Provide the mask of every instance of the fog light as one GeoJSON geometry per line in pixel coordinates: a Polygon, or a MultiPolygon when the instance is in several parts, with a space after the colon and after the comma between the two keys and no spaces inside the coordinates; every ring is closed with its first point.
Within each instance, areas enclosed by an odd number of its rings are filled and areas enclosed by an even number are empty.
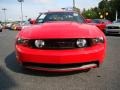
{"type": "Polygon", "coordinates": [[[35,40],[35,46],[38,48],[42,48],[45,44],[46,43],[42,40],[35,40]]]}
{"type": "Polygon", "coordinates": [[[88,44],[87,43],[86,39],[78,39],[76,43],[78,47],[81,47],[79,48],[84,47],[88,44]]]}

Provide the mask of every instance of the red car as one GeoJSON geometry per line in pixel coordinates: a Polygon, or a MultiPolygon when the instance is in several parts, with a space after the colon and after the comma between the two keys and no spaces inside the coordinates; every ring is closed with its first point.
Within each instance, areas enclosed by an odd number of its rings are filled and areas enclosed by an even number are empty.
{"type": "Polygon", "coordinates": [[[108,20],[104,19],[93,19],[91,23],[92,25],[96,25],[101,31],[105,33],[106,24],[107,25],[112,23],[108,20]]]}
{"type": "Polygon", "coordinates": [[[48,71],[57,72],[71,71],[80,70],[87,70],[93,68],[99,67],[99,66],[103,61],[105,56],[106,48],[106,38],[102,32],[96,27],[91,25],[85,24],[85,21],[82,16],[75,12],[69,11],[61,11],[59,12],[48,12],[40,14],[40,16],[36,19],[35,24],[21,30],[16,37],[16,55],[17,59],[22,66],[26,68],[38,70],[48,71]]]}

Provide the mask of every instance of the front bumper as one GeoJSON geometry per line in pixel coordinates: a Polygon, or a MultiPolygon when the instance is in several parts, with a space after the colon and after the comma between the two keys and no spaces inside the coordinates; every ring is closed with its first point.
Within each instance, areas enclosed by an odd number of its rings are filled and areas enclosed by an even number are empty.
{"type": "Polygon", "coordinates": [[[23,65],[28,68],[40,70],[49,71],[66,71],[81,70],[89,68],[93,68],[98,66],[101,62],[102,64],[105,54],[106,47],[105,46],[101,44],[102,45],[97,45],[92,47],[86,48],[77,49],[65,50],[44,50],[36,49],[32,49],[25,47],[17,45],[16,46],[16,56],[18,61],[23,65]],[[66,67],[61,68],[51,67],[52,68],[47,67],[35,66],[30,66],[33,64],[39,64],[56,65],[60,66],[64,65],[81,64],[83,65],[78,66],[78,65],[75,67],[68,67],[64,68],[66,67]],[[24,63],[32,63],[31,65],[27,65],[24,63]]]}

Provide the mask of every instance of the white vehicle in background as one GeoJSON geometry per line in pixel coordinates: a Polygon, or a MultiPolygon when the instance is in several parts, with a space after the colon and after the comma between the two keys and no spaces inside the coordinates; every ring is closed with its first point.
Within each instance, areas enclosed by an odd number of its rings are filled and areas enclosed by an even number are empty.
{"type": "Polygon", "coordinates": [[[112,24],[108,24],[106,27],[106,32],[105,30],[106,34],[120,34],[120,19],[116,20],[118,21],[113,21],[113,23],[112,24]]]}
{"type": "Polygon", "coordinates": [[[11,29],[11,27],[12,23],[7,23],[5,27],[5,29],[11,29]]]}

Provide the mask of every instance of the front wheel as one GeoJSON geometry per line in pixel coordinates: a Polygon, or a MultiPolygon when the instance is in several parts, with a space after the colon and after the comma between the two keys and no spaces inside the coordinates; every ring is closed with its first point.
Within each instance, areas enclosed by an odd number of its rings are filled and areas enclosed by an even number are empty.
{"type": "Polygon", "coordinates": [[[0,32],[2,32],[2,29],[0,29],[0,32]]]}

